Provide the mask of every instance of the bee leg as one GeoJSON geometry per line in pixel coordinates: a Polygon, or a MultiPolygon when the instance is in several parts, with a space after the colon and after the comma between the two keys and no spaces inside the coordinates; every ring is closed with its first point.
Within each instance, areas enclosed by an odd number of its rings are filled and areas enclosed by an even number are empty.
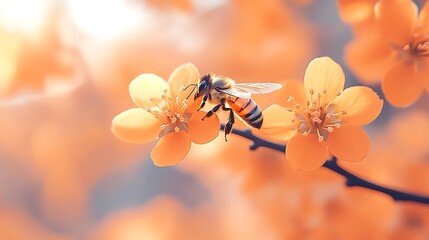
{"type": "Polygon", "coordinates": [[[197,110],[198,111],[204,107],[206,103],[206,102],[208,99],[209,94],[208,96],[208,94],[204,96],[201,104],[197,110]]]}
{"type": "Polygon", "coordinates": [[[235,121],[234,117],[234,113],[232,109],[231,108],[227,108],[223,103],[222,108],[222,109],[226,111],[230,111],[229,118],[229,119],[226,125],[225,126],[225,141],[227,141],[227,135],[231,133],[233,125],[235,121]]]}
{"type": "Polygon", "coordinates": [[[213,108],[213,109],[206,113],[206,115],[201,119],[203,120],[207,117],[211,117],[214,113],[218,111],[222,105],[223,104],[219,104],[217,105],[213,108]]]}

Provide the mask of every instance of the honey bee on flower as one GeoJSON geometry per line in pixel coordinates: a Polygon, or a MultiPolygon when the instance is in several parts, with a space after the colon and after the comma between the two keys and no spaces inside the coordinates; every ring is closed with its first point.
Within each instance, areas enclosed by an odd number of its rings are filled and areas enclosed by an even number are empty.
{"type": "Polygon", "coordinates": [[[263,120],[262,112],[256,102],[251,98],[251,94],[266,94],[282,88],[282,85],[278,83],[270,83],[266,82],[262,83],[235,83],[235,81],[228,77],[221,77],[214,74],[205,74],[201,76],[199,84],[194,87],[198,87],[193,99],[203,97],[199,110],[202,109],[207,101],[217,105],[204,116],[203,121],[206,117],[210,117],[221,108],[225,111],[229,111],[229,119],[225,127],[225,141],[227,141],[227,135],[231,133],[234,122],[234,114],[235,114],[250,126],[258,129],[262,126],[263,120]],[[226,106],[227,103],[229,107],[226,106]]]}
{"type": "Polygon", "coordinates": [[[168,82],[154,74],[142,74],[132,80],[129,86],[129,90],[131,98],[138,107],[129,109],[115,116],[112,122],[112,131],[117,138],[125,141],[137,143],[144,143],[152,141],[159,138],[151,153],[152,161],[158,166],[167,166],[174,165],[181,161],[187,154],[191,146],[191,142],[202,144],[209,142],[218,136],[220,126],[219,119],[215,116],[205,121],[201,121],[206,113],[196,111],[199,105],[199,101],[189,97],[192,89],[184,89],[191,84],[197,84],[200,75],[197,68],[193,65],[189,63],[179,66],[170,76],[168,82]]]}
{"type": "Polygon", "coordinates": [[[367,156],[369,149],[369,141],[368,137],[361,127],[373,121],[380,113],[384,102],[379,99],[378,95],[368,87],[358,86],[348,88],[343,91],[345,80],[344,74],[340,66],[328,57],[321,57],[311,61],[305,73],[304,84],[292,83],[285,86],[287,93],[285,106],[272,105],[263,111],[265,120],[261,128],[262,132],[272,138],[287,141],[286,156],[294,168],[301,170],[311,170],[322,166],[331,154],[342,160],[351,161],[359,161],[367,156]]]}

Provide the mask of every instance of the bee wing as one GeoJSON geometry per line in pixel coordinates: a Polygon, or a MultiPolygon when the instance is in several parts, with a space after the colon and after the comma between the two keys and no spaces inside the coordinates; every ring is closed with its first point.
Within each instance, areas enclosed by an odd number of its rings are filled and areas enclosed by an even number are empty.
{"type": "Polygon", "coordinates": [[[241,91],[240,89],[236,89],[232,88],[234,89],[219,89],[218,91],[225,93],[229,95],[241,98],[250,98],[251,95],[252,94],[246,91],[241,91]]]}
{"type": "Polygon", "coordinates": [[[268,82],[264,83],[238,83],[233,86],[235,87],[233,88],[238,89],[243,92],[247,92],[253,94],[264,94],[272,92],[277,90],[283,87],[282,85],[278,83],[273,83],[268,82]]]}

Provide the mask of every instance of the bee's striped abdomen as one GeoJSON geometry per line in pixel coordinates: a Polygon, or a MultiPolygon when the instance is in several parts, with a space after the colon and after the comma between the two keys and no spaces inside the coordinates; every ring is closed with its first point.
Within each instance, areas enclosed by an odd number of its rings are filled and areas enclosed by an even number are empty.
{"type": "Polygon", "coordinates": [[[231,96],[227,100],[227,101],[230,106],[239,117],[241,118],[252,127],[257,128],[261,128],[263,120],[262,113],[260,109],[254,100],[250,98],[240,98],[231,96]]]}

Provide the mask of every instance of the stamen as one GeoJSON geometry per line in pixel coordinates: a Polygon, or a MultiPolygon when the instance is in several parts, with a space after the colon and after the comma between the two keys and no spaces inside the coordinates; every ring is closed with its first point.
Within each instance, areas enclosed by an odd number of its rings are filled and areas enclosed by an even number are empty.
{"type": "Polygon", "coordinates": [[[288,104],[289,103],[295,100],[295,97],[291,96],[289,96],[287,100],[288,104]]]}
{"type": "MultiPolygon", "coordinates": [[[[186,99],[182,100],[179,96],[171,96],[168,92],[168,88],[162,91],[161,98],[149,98],[149,101],[157,107],[143,107],[146,111],[151,113],[154,117],[158,118],[162,123],[161,127],[161,131],[158,137],[161,137],[171,132],[177,132],[181,130],[188,130],[188,121],[192,114],[186,112],[188,102],[186,99]]],[[[184,87],[180,86],[179,92],[184,91],[184,87]]]]}
{"type": "Polygon", "coordinates": [[[318,111],[314,111],[313,113],[312,111],[312,115],[314,115],[316,117],[320,117],[320,112],[318,111]]]}
{"type": "Polygon", "coordinates": [[[415,33],[413,36],[413,38],[409,44],[402,48],[407,53],[412,57],[419,56],[428,57],[429,55],[429,48],[428,50],[429,44],[429,37],[427,34],[415,33]]]}
{"type": "Polygon", "coordinates": [[[324,139],[322,135],[320,134],[319,129],[316,130],[318,137],[318,142],[322,142],[324,139]]]}
{"type": "Polygon", "coordinates": [[[322,120],[320,118],[316,117],[314,117],[313,119],[312,117],[312,122],[320,124],[322,123],[322,120]]]}
{"type": "Polygon", "coordinates": [[[187,107],[187,105],[188,104],[184,103],[181,108],[180,111],[182,113],[184,113],[187,107]]]}
{"type": "Polygon", "coordinates": [[[179,92],[183,92],[184,90],[184,86],[182,84],[179,89],[179,92]]]}
{"type": "Polygon", "coordinates": [[[165,101],[166,105],[167,108],[170,109],[170,103],[172,99],[171,95],[167,94],[168,93],[168,89],[164,89],[163,92],[163,94],[161,96],[164,101],[165,101]]]}

